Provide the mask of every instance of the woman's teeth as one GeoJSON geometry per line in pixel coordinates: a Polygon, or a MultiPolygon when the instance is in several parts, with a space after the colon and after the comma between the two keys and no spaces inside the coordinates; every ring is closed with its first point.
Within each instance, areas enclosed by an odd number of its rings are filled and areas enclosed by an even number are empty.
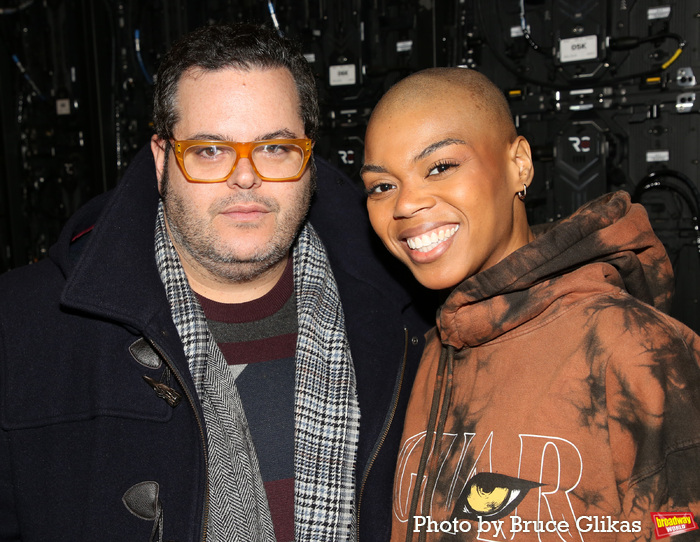
{"type": "Polygon", "coordinates": [[[423,235],[407,239],[408,248],[422,252],[428,252],[436,247],[441,243],[453,236],[459,228],[459,225],[446,229],[442,229],[423,235]]]}

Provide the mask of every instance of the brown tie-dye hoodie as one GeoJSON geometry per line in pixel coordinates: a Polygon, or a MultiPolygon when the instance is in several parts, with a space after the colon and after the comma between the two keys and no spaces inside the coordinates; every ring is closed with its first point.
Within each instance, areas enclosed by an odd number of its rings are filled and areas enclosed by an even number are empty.
{"type": "MultiPolygon", "coordinates": [[[[599,198],[492,267],[458,285],[438,312],[437,329],[428,333],[428,343],[411,396],[395,478],[392,540],[435,540],[591,541],[655,539],[651,512],[692,512],[696,522],[700,507],[700,337],[662,312],[670,302],[672,273],[664,248],[652,231],[643,208],[622,192],[599,198]]],[[[695,540],[698,530],[679,536],[678,542],[695,540]]]]}

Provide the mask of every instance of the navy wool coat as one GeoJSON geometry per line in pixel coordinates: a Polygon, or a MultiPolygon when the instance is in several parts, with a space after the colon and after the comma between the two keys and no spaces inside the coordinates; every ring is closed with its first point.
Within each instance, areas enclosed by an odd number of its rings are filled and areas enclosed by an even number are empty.
{"type": "MultiPolygon", "coordinates": [[[[154,164],[149,148],[144,146],[115,190],[94,198],[70,220],[46,260],[0,276],[0,541],[149,541],[157,502],[162,512],[164,540],[185,542],[203,539],[206,479],[204,418],[154,260],[154,228],[158,198],[154,164]],[[141,519],[128,510],[122,501],[126,491],[135,484],[156,480],[158,494],[142,504],[141,519]],[[164,383],[183,397],[174,408],[143,377],[164,383]],[[134,349],[147,343],[146,355],[134,349]]],[[[357,378],[361,423],[357,463],[358,529],[360,541],[387,541],[390,531],[392,482],[407,399],[423,346],[423,335],[432,322],[431,306],[422,311],[409,286],[414,284],[401,265],[392,261],[374,238],[365,215],[364,196],[357,185],[323,160],[318,160],[318,187],[309,218],[326,246],[342,300],[357,378]]]]}

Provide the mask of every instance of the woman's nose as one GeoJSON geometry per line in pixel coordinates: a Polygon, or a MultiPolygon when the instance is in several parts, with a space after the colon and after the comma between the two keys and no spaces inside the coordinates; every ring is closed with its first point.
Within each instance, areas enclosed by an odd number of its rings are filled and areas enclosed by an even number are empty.
{"type": "Polygon", "coordinates": [[[403,218],[412,216],[421,210],[429,208],[433,206],[435,202],[434,197],[428,193],[423,186],[415,186],[409,183],[404,183],[398,190],[397,198],[395,203],[394,214],[394,218],[403,218]]]}

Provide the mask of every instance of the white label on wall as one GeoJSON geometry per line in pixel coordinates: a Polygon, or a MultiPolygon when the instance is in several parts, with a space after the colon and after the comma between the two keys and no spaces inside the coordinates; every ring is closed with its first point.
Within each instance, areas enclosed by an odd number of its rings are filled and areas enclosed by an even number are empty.
{"type": "Polygon", "coordinates": [[[668,150],[655,150],[653,151],[647,151],[646,156],[646,162],[668,162],[670,158],[670,154],[668,150]]]}
{"type": "Polygon", "coordinates": [[[345,65],[335,65],[329,67],[329,84],[332,86],[355,85],[356,81],[356,66],[353,64],[347,64],[345,65]]]}
{"type": "Polygon", "coordinates": [[[411,40],[408,40],[404,41],[400,41],[396,43],[396,51],[399,52],[409,52],[412,50],[413,46],[413,41],[411,40]]]}
{"type": "Polygon", "coordinates": [[[70,106],[70,99],[56,99],[56,111],[57,115],[70,115],[71,111],[70,106]]]}
{"type": "Polygon", "coordinates": [[[665,19],[670,17],[671,11],[671,6],[660,6],[662,7],[648,8],[647,14],[648,20],[652,20],[665,19]]]}
{"type": "Polygon", "coordinates": [[[596,59],[598,55],[597,44],[597,35],[586,36],[563,39],[560,42],[560,60],[562,63],[596,59]]]}

